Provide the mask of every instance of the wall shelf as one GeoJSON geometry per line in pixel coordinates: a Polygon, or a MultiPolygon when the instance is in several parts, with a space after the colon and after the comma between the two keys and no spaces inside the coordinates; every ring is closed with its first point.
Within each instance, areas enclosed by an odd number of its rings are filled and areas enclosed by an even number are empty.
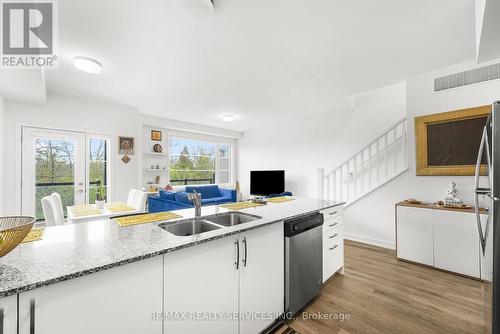
{"type": "Polygon", "coordinates": [[[166,153],[150,152],[144,152],[145,155],[159,156],[166,157],[169,155],[166,153]]]}
{"type": "Polygon", "coordinates": [[[144,169],[144,171],[155,172],[168,172],[168,169],[153,169],[147,168],[149,169],[144,169]]]}

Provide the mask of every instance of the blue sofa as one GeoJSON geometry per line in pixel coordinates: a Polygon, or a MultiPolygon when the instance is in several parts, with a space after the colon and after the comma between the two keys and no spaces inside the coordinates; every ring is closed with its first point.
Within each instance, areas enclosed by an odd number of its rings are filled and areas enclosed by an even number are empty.
{"type": "Polygon", "coordinates": [[[214,205],[232,202],[236,202],[236,191],[232,189],[228,189],[220,188],[216,185],[210,185],[206,186],[186,186],[184,191],[174,192],[170,192],[163,190],[160,191],[158,196],[150,196],[148,204],[149,212],[152,213],[157,212],[172,211],[189,208],[193,208],[193,204],[188,197],[188,193],[195,191],[201,194],[202,202],[202,206],[210,205],[214,205]]]}

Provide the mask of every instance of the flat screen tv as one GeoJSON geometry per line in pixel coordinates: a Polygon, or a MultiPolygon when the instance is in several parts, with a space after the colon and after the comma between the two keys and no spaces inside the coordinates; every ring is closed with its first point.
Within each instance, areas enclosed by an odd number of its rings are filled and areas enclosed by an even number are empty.
{"type": "Polygon", "coordinates": [[[257,195],[268,196],[272,194],[279,194],[285,191],[285,170],[268,170],[264,171],[250,171],[250,195],[257,195]]]}

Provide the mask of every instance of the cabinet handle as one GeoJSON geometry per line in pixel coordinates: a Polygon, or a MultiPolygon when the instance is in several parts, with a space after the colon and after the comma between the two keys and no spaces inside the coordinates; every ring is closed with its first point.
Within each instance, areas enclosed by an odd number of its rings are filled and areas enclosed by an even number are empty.
{"type": "Polygon", "coordinates": [[[338,233],[334,233],[336,234],[329,236],[330,239],[332,239],[338,236],[338,233]]]}
{"type": "Polygon", "coordinates": [[[236,258],[235,264],[236,266],[236,270],[239,270],[239,262],[240,254],[239,245],[239,241],[237,238],[235,241],[236,251],[236,255],[237,253],[236,258]]]}
{"type": "Polygon", "coordinates": [[[329,213],[329,215],[333,215],[338,213],[338,211],[334,211],[334,212],[329,213]]]}
{"type": "Polygon", "coordinates": [[[2,308],[0,308],[0,334],[3,334],[4,332],[4,309],[2,308]]]}
{"type": "Polygon", "coordinates": [[[30,301],[30,334],[35,334],[35,301],[36,300],[32,299],[30,301]]]}
{"type": "Polygon", "coordinates": [[[332,224],[329,224],[329,227],[333,227],[339,224],[336,222],[332,224]]]}
{"type": "Polygon", "coordinates": [[[247,265],[247,241],[245,236],[242,241],[242,242],[244,246],[244,259],[242,261],[245,268],[247,265]]]}
{"type": "Polygon", "coordinates": [[[329,248],[329,250],[333,250],[337,248],[338,246],[339,245],[334,245],[334,246],[329,248]]]}

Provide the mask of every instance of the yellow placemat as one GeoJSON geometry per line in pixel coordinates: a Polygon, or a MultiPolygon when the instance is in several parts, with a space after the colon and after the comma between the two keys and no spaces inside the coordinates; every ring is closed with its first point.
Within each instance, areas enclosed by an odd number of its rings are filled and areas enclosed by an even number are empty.
{"type": "Polygon", "coordinates": [[[81,217],[86,216],[97,215],[102,214],[102,210],[98,209],[95,205],[91,204],[87,205],[78,205],[74,206],[71,208],[72,212],[75,217],[81,217]]]}
{"type": "Polygon", "coordinates": [[[114,202],[106,204],[106,209],[112,212],[121,212],[132,211],[136,209],[134,208],[129,206],[125,203],[121,202],[114,202]]]}
{"type": "Polygon", "coordinates": [[[225,204],[218,206],[224,208],[231,210],[240,210],[255,207],[257,207],[265,205],[265,204],[260,203],[248,202],[239,202],[237,203],[225,204]]]}
{"type": "Polygon", "coordinates": [[[278,197],[268,198],[267,201],[271,203],[281,203],[294,200],[294,198],[288,197],[287,197],[281,196],[283,197],[278,197]]]}
{"type": "Polygon", "coordinates": [[[32,242],[34,241],[38,241],[42,239],[44,234],[44,228],[35,228],[37,229],[32,229],[23,240],[22,243],[32,242]]]}
{"type": "Polygon", "coordinates": [[[182,216],[171,212],[162,212],[158,213],[153,213],[140,215],[136,215],[125,217],[115,218],[114,221],[122,227],[130,226],[140,224],[156,222],[174,219],[178,218],[182,218],[182,216]]]}

